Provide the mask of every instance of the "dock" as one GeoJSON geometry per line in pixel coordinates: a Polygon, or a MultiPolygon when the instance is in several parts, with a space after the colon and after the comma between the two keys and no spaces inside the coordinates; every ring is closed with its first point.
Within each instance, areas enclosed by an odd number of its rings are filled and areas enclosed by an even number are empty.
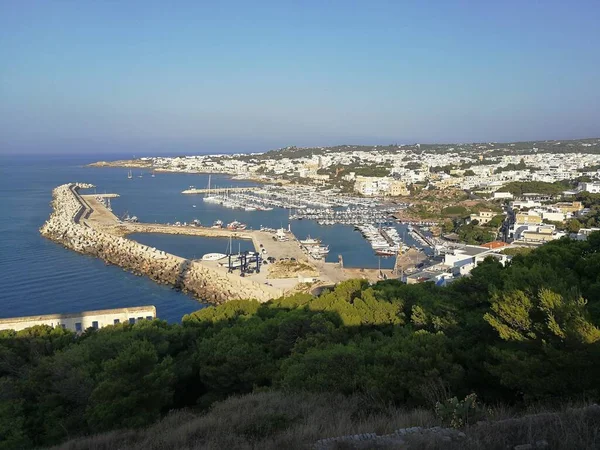
{"type": "Polygon", "coordinates": [[[240,187],[218,188],[192,188],[182,191],[182,194],[222,194],[231,193],[238,192],[236,193],[245,192],[249,192],[257,190],[261,188],[257,186],[253,186],[251,187],[240,187]]]}
{"type": "Polygon", "coordinates": [[[251,298],[264,301],[322,286],[329,286],[353,277],[366,275],[365,271],[344,270],[341,264],[310,259],[295,236],[290,231],[260,230],[236,230],[188,225],[177,225],[125,222],[119,219],[108,206],[103,197],[93,194],[81,195],[79,189],[92,189],[93,185],[78,183],[70,183],[56,187],[53,192],[53,213],[40,230],[43,236],[77,252],[93,256],[138,275],[144,275],[158,283],[170,285],[185,292],[189,292],[202,301],[219,304],[234,299],[246,299],[251,298]],[[156,233],[221,238],[246,239],[252,241],[255,250],[265,258],[271,257],[272,264],[261,264],[259,271],[235,272],[215,261],[188,259],[142,244],[128,237],[134,233],[156,233]]]}

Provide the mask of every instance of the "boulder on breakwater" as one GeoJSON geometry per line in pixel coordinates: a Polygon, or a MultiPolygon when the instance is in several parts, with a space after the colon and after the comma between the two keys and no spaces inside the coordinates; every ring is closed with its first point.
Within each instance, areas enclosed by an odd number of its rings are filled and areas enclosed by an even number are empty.
{"type": "Polygon", "coordinates": [[[80,221],[82,217],[88,217],[91,212],[78,194],[78,190],[94,187],[88,184],[70,183],[56,187],[53,192],[53,212],[40,231],[43,236],[61,244],[72,250],[100,258],[107,262],[121,267],[135,274],[147,276],[156,282],[170,285],[189,293],[202,300],[217,304],[234,299],[254,298],[260,301],[265,301],[281,295],[280,291],[248,279],[219,271],[128,239],[104,232],[80,221]]]}

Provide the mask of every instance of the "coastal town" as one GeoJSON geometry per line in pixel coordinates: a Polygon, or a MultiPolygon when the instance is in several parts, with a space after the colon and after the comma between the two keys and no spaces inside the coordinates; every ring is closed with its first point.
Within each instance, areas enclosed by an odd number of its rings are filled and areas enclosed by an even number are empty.
{"type": "MultiPolygon", "coordinates": [[[[339,224],[353,226],[369,241],[376,255],[399,258],[412,247],[424,255],[412,267],[377,273],[378,278],[392,276],[408,283],[432,281],[442,285],[466,275],[488,256],[504,264],[517,254],[564,236],[583,240],[600,226],[599,200],[593,196],[600,192],[600,138],[572,141],[558,141],[440,145],[343,146],[311,148],[290,147],[259,154],[206,155],[169,157],[144,157],[127,161],[99,162],[92,166],[132,167],[157,172],[228,174],[232,179],[255,181],[257,186],[230,190],[225,187],[192,187],[182,193],[203,195],[203,201],[219,204],[224,207],[249,211],[268,211],[278,207],[288,209],[290,220],[313,220],[323,226],[339,224]],[[399,236],[393,224],[409,225],[406,234],[399,236]],[[417,245],[409,246],[405,242],[407,232],[417,245]]],[[[317,259],[325,256],[328,247],[322,246],[322,253],[307,253],[317,259]]]]}

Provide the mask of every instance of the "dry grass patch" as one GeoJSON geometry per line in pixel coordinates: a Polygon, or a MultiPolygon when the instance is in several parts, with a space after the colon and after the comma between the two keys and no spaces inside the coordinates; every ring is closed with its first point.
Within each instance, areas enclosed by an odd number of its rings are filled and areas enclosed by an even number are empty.
{"type": "Polygon", "coordinates": [[[277,261],[269,266],[269,278],[275,279],[282,278],[294,278],[300,275],[306,277],[318,277],[319,273],[317,269],[308,263],[303,261],[297,261],[285,260],[283,261],[277,261]]]}
{"type": "Polygon", "coordinates": [[[181,450],[204,449],[214,450],[229,449],[256,449],[267,450],[311,448],[316,441],[323,438],[370,432],[385,434],[399,428],[411,426],[432,426],[438,423],[430,412],[423,410],[405,411],[389,407],[374,407],[372,403],[359,396],[347,397],[339,395],[298,393],[265,392],[230,398],[217,404],[207,414],[197,415],[183,411],[173,412],[158,423],[145,430],[124,430],[73,440],[55,448],[57,450],[161,450],[177,448],[181,450]]]}

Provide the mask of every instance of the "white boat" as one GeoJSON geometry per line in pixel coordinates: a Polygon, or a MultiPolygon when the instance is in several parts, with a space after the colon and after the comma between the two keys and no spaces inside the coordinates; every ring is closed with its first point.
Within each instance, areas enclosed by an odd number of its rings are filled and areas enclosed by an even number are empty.
{"type": "Polygon", "coordinates": [[[217,261],[226,258],[227,256],[226,254],[218,253],[209,253],[202,256],[202,261],[217,261]]]}
{"type": "Polygon", "coordinates": [[[133,177],[132,172],[130,169],[128,172],[128,179],[132,179],[133,177]]]}
{"type": "Polygon", "coordinates": [[[222,228],[223,224],[224,223],[220,220],[217,220],[213,222],[212,228],[222,228]]]}
{"type": "Polygon", "coordinates": [[[247,225],[237,221],[238,220],[234,220],[234,221],[228,224],[227,225],[227,229],[234,230],[245,230],[247,226],[247,225]]]}
{"type": "Polygon", "coordinates": [[[310,238],[310,236],[309,235],[306,239],[302,240],[299,241],[301,245],[308,246],[319,245],[321,244],[321,240],[319,239],[310,238]]]}

